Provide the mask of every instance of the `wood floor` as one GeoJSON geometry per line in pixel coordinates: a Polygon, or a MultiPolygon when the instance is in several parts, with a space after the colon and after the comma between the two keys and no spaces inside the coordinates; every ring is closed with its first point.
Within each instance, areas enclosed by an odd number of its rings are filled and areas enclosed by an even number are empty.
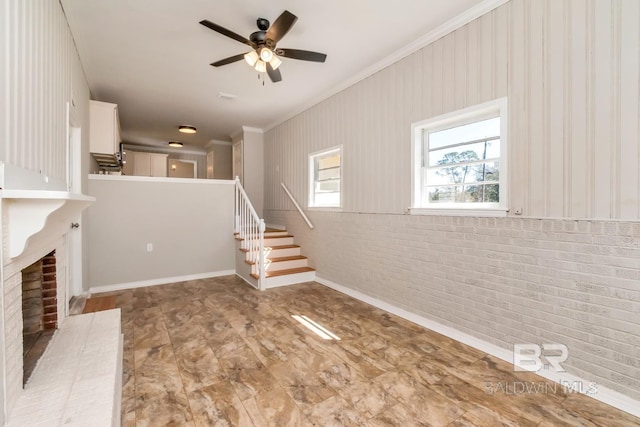
{"type": "Polygon", "coordinates": [[[512,365],[315,283],[302,284],[258,292],[234,276],[200,280],[112,293],[121,309],[125,342],[124,362],[123,425],[130,426],[371,426],[639,426],[640,420],[585,396],[571,393],[530,373],[514,373],[512,365]],[[305,315],[338,336],[341,340],[324,340],[296,321],[291,315],[305,315]],[[517,393],[519,385],[529,385],[529,392],[517,393]]]}

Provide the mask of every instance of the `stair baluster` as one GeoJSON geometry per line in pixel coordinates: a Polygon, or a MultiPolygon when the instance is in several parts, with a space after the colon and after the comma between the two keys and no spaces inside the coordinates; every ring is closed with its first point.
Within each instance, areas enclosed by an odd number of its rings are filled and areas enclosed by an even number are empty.
{"type": "Polygon", "coordinates": [[[258,216],[237,176],[235,182],[236,193],[235,216],[235,232],[241,240],[241,248],[248,250],[249,260],[260,267],[259,270],[258,289],[262,290],[265,289],[265,272],[264,249],[264,237],[265,225],[264,220],[258,216]]]}

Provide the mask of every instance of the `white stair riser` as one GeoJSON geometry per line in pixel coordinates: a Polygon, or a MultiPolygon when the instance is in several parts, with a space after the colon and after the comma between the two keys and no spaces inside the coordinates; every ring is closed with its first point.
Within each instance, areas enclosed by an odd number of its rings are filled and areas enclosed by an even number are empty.
{"type": "Polygon", "coordinates": [[[290,245],[294,243],[294,238],[292,237],[269,238],[268,238],[266,236],[264,239],[264,247],[273,246],[290,245]]]}
{"type": "MultiPolygon", "coordinates": [[[[301,251],[300,247],[295,247],[293,248],[277,249],[268,251],[266,255],[266,259],[294,256],[301,255],[301,251]]],[[[245,260],[249,261],[249,252],[245,252],[245,260]]]]}
{"type": "MultiPolygon", "coordinates": [[[[264,247],[277,246],[289,245],[294,244],[294,237],[289,237],[267,238],[265,235],[263,242],[264,247]]],[[[243,248],[248,248],[252,246],[258,247],[258,241],[254,240],[253,242],[250,241],[244,242],[243,248]]]]}
{"type": "MultiPolygon", "coordinates": [[[[302,267],[308,267],[308,261],[305,257],[305,259],[294,260],[278,262],[270,263],[265,264],[265,271],[276,271],[285,270],[302,267]]],[[[253,264],[252,269],[252,274],[258,274],[258,266],[253,264]]]]}
{"type": "Polygon", "coordinates": [[[277,271],[297,268],[304,267],[308,267],[308,261],[305,257],[304,259],[292,260],[279,262],[269,263],[266,266],[266,271],[277,271]]]}
{"type": "Polygon", "coordinates": [[[301,255],[301,248],[299,247],[293,247],[295,248],[274,249],[269,251],[266,256],[267,259],[292,256],[301,255]]]}
{"type": "Polygon", "coordinates": [[[266,237],[279,236],[285,236],[289,234],[285,229],[284,231],[270,232],[265,232],[264,235],[265,239],[266,237]]]}
{"type": "Polygon", "coordinates": [[[299,273],[288,275],[278,276],[266,278],[266,288],[269,288],[294,284],[308,282],[315,280],[315,270],[310,272],[299,273]]]}

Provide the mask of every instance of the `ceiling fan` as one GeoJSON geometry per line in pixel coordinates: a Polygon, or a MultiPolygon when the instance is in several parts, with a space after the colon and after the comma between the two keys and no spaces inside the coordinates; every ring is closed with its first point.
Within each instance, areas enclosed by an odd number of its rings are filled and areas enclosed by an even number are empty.
{"type": "Polygon", "coordinates": [[[207,20],[200,21],[201,24],[219,33],[249,46],[254,50],[236,55],[209,64],[215,67],[226,65],[245,59],[247,63],[259,72],[266,72],[274,83],[283,80],[279,68],[281,62],[280,57],[294,59],[317,62],[325,62],[327,54],[304,50],[277,48],[277,44],[289,31],[298,19],[294,14],[286,10],[272,24],[265,18],[257,18],[257,25],[259,30],[251,34],[248,39],[234,32],[207,20]]]}

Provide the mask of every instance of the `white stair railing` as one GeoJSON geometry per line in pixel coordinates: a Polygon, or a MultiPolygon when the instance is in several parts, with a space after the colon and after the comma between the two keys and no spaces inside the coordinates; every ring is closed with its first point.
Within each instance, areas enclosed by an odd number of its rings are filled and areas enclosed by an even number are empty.
{"type": "Polygon", "coordinates": [[[264,245],[264,238],[265,224],[263,219],[259,218],[246,193],[242,186],[238,177],[236,177],[235,182],[236,193],[235,198],[235,232],[241,240],[241,248],[247,250],[247,258],[252,263],[259,276],[257,288],[261,290],[265,288],[265,268],[264,245]]]}
{"type": "Polygon", "coordinates": [[[311,230],[315,228],[296,200],[286,185],[282,182],[281,181],[281,186],[287,195],[294,205],[298,212],[311,230]]]}

